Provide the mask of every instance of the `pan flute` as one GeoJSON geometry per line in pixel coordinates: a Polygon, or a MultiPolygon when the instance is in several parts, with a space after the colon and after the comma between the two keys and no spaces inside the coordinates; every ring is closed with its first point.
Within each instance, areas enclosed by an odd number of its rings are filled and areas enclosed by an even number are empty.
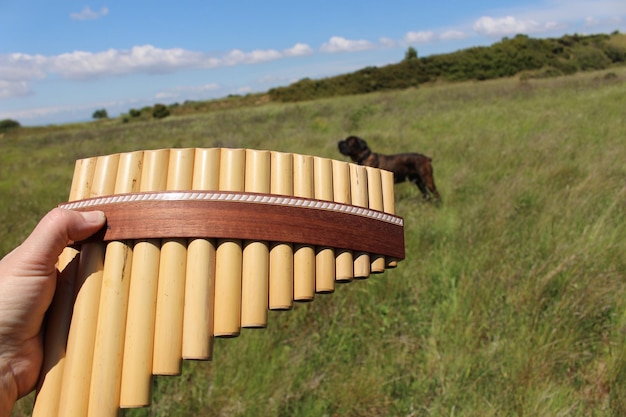
{"type": "Polygon", "coordinates": [[[33,416],[117,416],[121,408],[149,406],[153,375],[179,375],[182,359],[211,360],[213,338],[239,336],[241,328],[261,328],[267,325],[268,310],[289,310],[295,302],[313,300],[316,293],[333,293],[336,282],[345,282],[382,272],[404,258],[403,219],[394,214],[393,176],[389,172],[325,158],[261,150],[215,148],[146,150],[77,160],[68,203],[60,206],[76,210],[104,210],[108,223],[97,236],[66,248],[57,261],[60,277],[54,299],[48,313],[44,360],[34,407],[33,416]]]}

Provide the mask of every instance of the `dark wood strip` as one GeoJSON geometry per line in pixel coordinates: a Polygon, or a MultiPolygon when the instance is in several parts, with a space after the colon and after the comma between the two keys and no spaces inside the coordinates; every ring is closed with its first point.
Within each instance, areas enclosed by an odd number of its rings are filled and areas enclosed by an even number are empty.
{"type": "Polygon", "coordinates": [[[106,241],[157,238],[208,238],[239,239],[296,243],[360,251],[382,255],[400,260],[405,258],[403,225],[349,213],[308,207],[250,202],[199,200],[141,200],[89,205],[73,209],[82,211],[103,210],[108,218],[105,228],[92,238],[106,241]]]}

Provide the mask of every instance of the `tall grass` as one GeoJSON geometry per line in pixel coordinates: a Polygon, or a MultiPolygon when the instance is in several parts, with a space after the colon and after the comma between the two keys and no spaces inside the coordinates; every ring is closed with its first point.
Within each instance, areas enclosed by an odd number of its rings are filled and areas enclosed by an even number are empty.
{"type": "MultiPolygon", "coordinates": [[[[416,90],[224,111],[125,125],[117,121],[55,128],[26,129],[0,139],[0,253],[6,253],[24,238],[40,216],[67,196],[75,158],[121,151],[179,146],[220,146],[262,148],[340,158],[335,142],[350,133],[363,136],[374,150],[387,153],[414,150],[432,156],[443,205],[438,208],[422,202],[418,190],[408,184],[396,185],[397,212],[405,218],[406,258],[394,269],[366,280],[339,286],[334,295],[317,295],[314,303],[298,304],[290,312],[270,312],[267,330],[244,330],[239,339],[216,339],[213,362],[185,362],[181,377],[155,377],[153,407],[125,412],[129,416],[444,416],[620,416],[626,414],[626,257],[626,154],[625,71],[621,69],[612,78],[600,73],[529,82],[514,80],[426,86],[416,90]]],[[[13,416],[28,415],[33,396],[20,401],[13,416]]]]}

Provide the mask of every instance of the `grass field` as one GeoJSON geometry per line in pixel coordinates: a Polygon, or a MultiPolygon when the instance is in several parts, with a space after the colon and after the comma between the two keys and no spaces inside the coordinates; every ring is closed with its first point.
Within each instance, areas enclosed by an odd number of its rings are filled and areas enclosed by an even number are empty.
{"type": "MultiPolygon", "coordinates": [[[[413,90],[290,104],[274,104],[129,124],[114,120],[79,125],[20,129],[0,139],[0,256],[17,246],[44,213],[67,198],[75,158],[139,149],[222,146],[271,149],[343,159],[336,149],[336,142],[351,133],[364,137],[375,151],[387,153],[414,150],[433,157],[436,181],[444,202],[439,208],[422,202],[418,190],[406,184],[396,186],[397,213],[405,218],[406,258],[397,268],[365,280],[339,286],[333,295],[317,295],[314,303],[298,304],[290,312],[270,312],[267,330],[244,330],[238,339],[216,339],[212,362],[185,362],[181,377],[155,377],[153,407],[125,412],[131,416],[626,416],[626,110],[626,72],[625,68],[561,78],[520,82],[516,79],[426,86],[413,90]]],[[[31,395],[17,403],[13,417],[30,415],[31,395]]]]}

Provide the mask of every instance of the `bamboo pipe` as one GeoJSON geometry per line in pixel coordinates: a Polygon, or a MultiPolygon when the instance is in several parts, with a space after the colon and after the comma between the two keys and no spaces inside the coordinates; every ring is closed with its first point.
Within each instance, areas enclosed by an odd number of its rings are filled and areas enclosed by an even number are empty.
{"type": "MultiPolygon", "coordinates": [[[[367,208],[369,203],[368,192],[367,171],[365,166],[350,163],[349,166],[350,174],[351,200],[351,204],[355,206],[367,208]]],[[[367,278],[370,274],[370,254],[363,252],[353,252],[354,262],[354,278],[367,278]]]]}
{"type": "MultiPolygon", "coordinates": [[[[315,292],[315,248],[310,245],[299,245],[294,245],[293,266],[294,271],[293,274],[294,300],[299,301],[313,301],[315,292]]],[[[294,196],[309,198],[314,198],[314,179],[313,156],[293,154],[293,173],[294,177],[293,192],[294,196]]]]}
{"type": "MultiPolygon", "coordinates": [[[[152,373],[156,375],[179,375],[181,370],[182,350],[182,337],[186,262],[187,258],[187,239],[179,238],[171,238],[162,240],[157,293],[154,340],[154,352],[152,373]]],[[[192,185],[194,149],[170,149],[166,190],[190,190],[192,185]]]]}
{"type": "MultiPolygon", "coordinates": [[[[213,329],[214,321],[213,317],[216,250],[216,243],[214,239],[198,239],[189,240],[187,255],[187,266],[186,271],[182,355],[183,359],[209,360],[212,355],[213,329]]],[[[197,190],[219,190],[219,174],[220,152],[219,148],[203,149],[195,149],[193,180],[192,189],[197,190]]]]}
{"type": "MultiPolygon", "coordinates": [[[[116,417],[119,406],[122,366],[122,359],[124,348],[124,335],[126,324],[132,255],[132,242],[114,241],[107,245],[104,261],[102,283],[96,332],[88,413],[89,417],[116,417]]],[[[141,151],[120,154],[114,193],[128,193],[137,192],[139,188],[143,154],[141,151]]]]}
{"type": "MultiPolygon", "coordinates": [[[[132,256],[132,242],[110,242],[107,246],[105,255],[96,334],[89,401],[89,417],[105,416],[116,417],[120,398],[120,388],[122,377],[122,356],[124,352],[124,331],[126,327],[126,315],[128,308],[128,296],[132,256]]],[[[114,192],[118,194],[123,193],[130,193],[139,191],[139,185],[143,152],[128,152],[120,155],[114,192]]]]}
{"type": "MultiPolygon", "coordinates": [[[[382,186],[380,170],[370,167],[366,167],[368,181],[368,202],[369,208],[379,211],[384,211],[383,202],[382,186]]],[[[371,273],[382,273],[385,269],[385,260],[383,255],[371,254],[371,273]]]]}
{"type": "MultiPolygon", "coordinates": [[[[246,240],[243,244],[242,285],[241,327],[256,328],[261,328],[267,325],[269,265],[269,243],[260,241],[246,240]]],[[[270,193],[270,151],[264,151],[246,150],[245,192],[251,192],[270,193]]]]}
{"type": "MultiPolygon", "coordinates": [[[[381,176],[383,199],[383,209],[385,213],[395,214],[395,208],[394,185],[394,178],[393,173],[389,171],[381,170],[381,176]]],[[[387,259],[385,260],[387,268],[395,268],[397,265],[397,260],[393,259],[387,259]]]]}
{"type": "MultiPolygon", "coordinates": [[[[279,242],[270,244],[269,279],[269,308],[275,310],[287,310],[292,308],[293,302],[293,248],[292,244],[279,242]]],[[[287,195],[293,195],[293,159],[291,154],[279,152],[271,152],[271,185],[270,190],[272,194],[287,195]]]]}
{"type": "MultiPolygon", "coordinates": [[[[218,239],[216,254],[215,295],[214,328],[215,336],[226,337],[238,336],[240,332],[241,320],[242,251],[242,242],[238,239],[218,239]]],[[[219,188],[224,191],[244,191],[245,159],[245,149],[221,149],[219,188]]]]}
{"type": "MultiPolygon", "coordinates": [[[[332,293],[335,289],[335,253],[333,247],[316,247],[315,274],[315,284],[317,293],[332,293]]],[[[331,160],[327,158],[314,157],[313,166],[314,164],[314,197],[319,200],[333,201],[333,172],[331,160]]]]}
{"type": "MultiPolygon", "coordinates": [[[[134,246],[125,337],[120,400],[120,407],[125,408],[140,407],[149,405],[151,401],[153,351],[154,347],[154,335],[156,308],[156,296],[160,254],[160,239],[145,239],[136,241],[134,246]]],[[[140,191],[161,191],[166,188],[169,157],[169,149],[144,151],[140,187],[140,191]]]]}
{"type": "MultiPolygon", "coordinates": [[[[351,204],[350,183],[350,171],[348,163],[336,160],[332,160],[333,176],[333,201],[340,203],[351,204]]],[[[340,282],[348,282],[352,280],[354,276],[354,267],[352,251],[344,249],[335,249],[336,265],[336,280],[340,282]]]]}

